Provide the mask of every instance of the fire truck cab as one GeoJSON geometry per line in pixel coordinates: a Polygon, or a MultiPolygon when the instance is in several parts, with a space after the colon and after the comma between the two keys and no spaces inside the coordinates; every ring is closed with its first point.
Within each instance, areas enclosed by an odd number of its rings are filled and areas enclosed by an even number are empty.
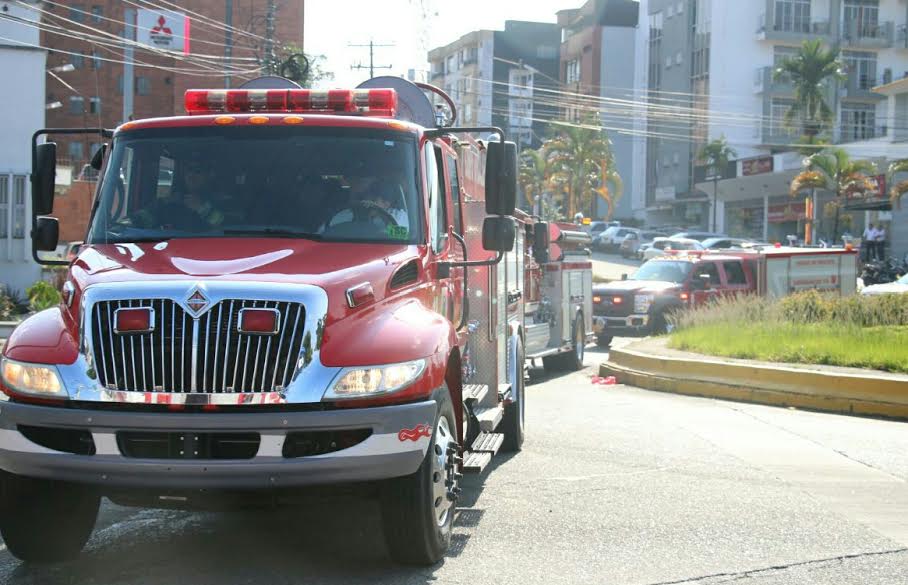
{"type": "MultiPolygon", "coordinates": [[[[373,482],[378,486],[388,551],[399,563],[432,564],[442,557],[449,545],[461,473],[481,472],[499,450],[520,451],[524,436],[525,270],[529,216],[515,218],[516,150],[500,129],[439,126],[427,92],[442,91],[383,77],[355,90],[309,91],[281,83],[260,89],[187,91],[185,116],[132,121],[104,134],[110,139],[94,162],[100,175],[86,242],[68,268],[61,306],[31,316],[9,337],[0,365],[0,530],[10,553],[29,562],[57,561],[77,555],[92,532],[101,496],[126,505],[206,507],[213,494],[281,491],[285,495],[304,485],[373,482]]],[[[36,258],[57,246],[58,220],[53,215],[56,147],[41,137],[87,130],[47,129],[33,139],[33,246],[36,258]]]]}

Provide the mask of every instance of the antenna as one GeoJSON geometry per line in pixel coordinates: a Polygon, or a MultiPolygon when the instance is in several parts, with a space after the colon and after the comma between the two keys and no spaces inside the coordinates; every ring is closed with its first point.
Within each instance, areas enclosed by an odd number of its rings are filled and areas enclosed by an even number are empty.
{"type": "Polygon", "coordinates": [[[368,44],[349,44],[350,47],[358,47],[363,48],[368,47],[369,51],[369,66],[359,64],[351,66],[351,69],[357,70],[362,69],[368,69],[370,79],[376,76],[374,74],[375,69],[392,69],[393,65],[380,65],[378,66],[374,65],[374,49],[377,47],[392,47],[396,45],[392,44],[375,44],[371,38],[368,44]]]}

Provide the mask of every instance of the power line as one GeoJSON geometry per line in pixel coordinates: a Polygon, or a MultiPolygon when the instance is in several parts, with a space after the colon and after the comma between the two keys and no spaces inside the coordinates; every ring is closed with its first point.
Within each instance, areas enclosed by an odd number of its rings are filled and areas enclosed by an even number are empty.
{"type": "Polygon", "coordinates": [[[375,77],[374,72],[375,69],[392,69],[394,65],[382,65],[376,66],[374,63],[374,49],[377,47],[381,48],[386,47],[393,47],[395,44],[375,44],[371,38],[368,44],[348,44],[349,47],[362,48],[368,47],[369,51],[369,65],[367,66],[360,64],[351,66],[351,69],[355,70],[368,69],[369,73],[370,79],[375,77]]]}

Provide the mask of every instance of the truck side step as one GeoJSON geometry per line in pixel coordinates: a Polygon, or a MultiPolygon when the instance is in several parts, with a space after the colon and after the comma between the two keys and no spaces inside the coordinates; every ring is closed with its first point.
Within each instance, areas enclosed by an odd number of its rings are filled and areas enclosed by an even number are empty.
{"type": "Polygon", "coordinates": [[[489,389],[488,385],[483,385],[472,384],[468,385],[464,385],[463,392],[463,402],[473,401],[480,404],[487,394],[489,389]]]}
{"type": "Polygon", "coordinates": [[[503,417],[504,410],[502,405],[500,404],[493,407],[487,408],[478,407],[474,412],[479,422],[480,430],[487,433],[492,433],[498,426],[503,417]]]}
{"type": "Polygon", "coordinates": [[[463,473],[480,474],[490,462],[492,458],[492,454],[487,452],[465,452],[465,458],[462,469],[463,473]]]}
{"type": "Polygon", "coordinates": [[[474,442],[471,447],[471,451],[476,452],[484,452],[493,454],[497,454],[504,440],[504,435],[500,433],[480,433],[474,442]]]}

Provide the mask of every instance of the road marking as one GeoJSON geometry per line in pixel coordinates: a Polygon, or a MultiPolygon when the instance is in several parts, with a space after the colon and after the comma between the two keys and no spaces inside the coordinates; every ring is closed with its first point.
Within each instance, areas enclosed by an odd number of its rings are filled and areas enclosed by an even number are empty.
{"type": "MultiPolygon", "coordinates": [[[[720,403],[703,403],[702,408],[692,408],[684,418],[685,428],[745,462],[770,473],[785,482],[807,492],[839,514],[870,527],[885,536],[903,545],[908,545],[908,483],[901,479],[852,459],[830,448],[720,403]]],[[[830,416],[830,424],[835,424],[834,418],[830,416]]]]}

